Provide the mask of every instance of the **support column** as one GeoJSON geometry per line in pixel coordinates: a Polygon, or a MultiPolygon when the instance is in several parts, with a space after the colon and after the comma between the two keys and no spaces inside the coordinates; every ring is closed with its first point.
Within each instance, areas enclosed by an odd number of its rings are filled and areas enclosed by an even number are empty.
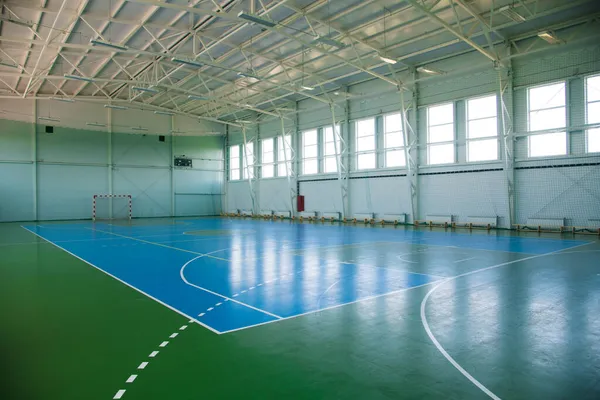
{"type": "Polygon", "coordinates": [[[417,123],[417,96],[416,87],[413,91],[413,97],[408,106],[405,101],[404,89],[399,88],[400,96],[402,119],[403,123],[404,149],[405,153],[408,187],[410,195],[411,210],[412,214],[410,220],[413,224],[418,218],[418,169],[417,158],[418,140],[416,131],[412,127],[411,123],[408,121],[409,111],[412,108],[414,112],[415,124],[417,123]]]}
{"type": "MultiPolygon", "coordinates": [[[[500,119],[502,138],[504,168],[507,184],[506,192],[509,211],[507,225],[506,227],[510,229],[515,222],[515,171],[514,166],[515,162],[514,145],[515,141],[512,116],[513,98],[512,63],[507,56],[506,67],[497,66],[498,80],[498,95],[500,111],[500,119]]],[[[510,47],[507,46],[508,57],[510,54],[510,47]]]]}
{"type": "MultiPolygon", "coordinates": [[[[249,161],[248,156],[246,150],[247,146],[247,142],[246,125],[241,126],[243,141],[243,158],[244,156],[246,166],[245,167],[249,188],[249,192],[251,197],[252,207],[252,213],[256,215],[258,213],[254,188],[254,176],[255,168],[253,164],[253,170],[250,174],[249,161]]],[[[257,150],[255,147],[253,153],[257,150]]],[[[254,158],[254,153],[252,157],[254,158]]]]}
{"type": "Polygon", "coordinates": [[[342,218],[345,218],[348,214],[348,171],[346,163],[344,161],[348,152],[348,147],[346,142],[341,133],[341,121],[336,121],[335,110],[335,106],[332,102],[330,105],[332,120],[332,128],[334,136],[334,148],[336,155],[336,160],[338,176],[338,181],[340,188],[340,197],[342,208],[342,218]],[[339,139],[341,149],[338,149],[337,143],[339,139]],[[335,126],[339,124],[339,130],[335,126]]]}
{"type": "MultiPolygon", "coordinates": [[[[291,130],[287,131],[290,137],[290,141],[289,144],[286,140],[286,135],[285,122],[283,117],[281,117],[281,129],[283,149],[284,159],[285,166],[289,193],[290,197],[291,215],[294,216],[295,214],[294,209],[295,211],[294,203],[297,196],[296,187],[296,176],[295,169],[293,165],[295,158],[295,153],[292,147],[292,143],[294,136],[291,130]],[[290,150],[290,158],[288,161],[286,148],[290,150]]],[[[277,160],[278,164],[281,160],[277,160]]],[[[275,168],[278,168],[277,163],[275,168]]],[[[278,146],[277,148],[278,152],[279,150],[278,146]]]]}
{"type": "MultiPolygon", "coordinates": [[[[111,195],[113,194],[113,171],[112,148],[112,138],[113,134],[112,123],[112,109],[107,107],[107,137],[107,155],[108,187],[108,194],[111,195]]],[[[113,204],[113,200],[111,196],[108,200],[109,208],[109,218],[113,218],[113,210],[112,208],[113,204]]]]}
{"type": "Polygon", "coordinates": [[[32,136],[32,157],[33,161],[32,166],[32,176],[33,198],[33,218],[36,222],[38,219],[38,184],[37,182],[38,168],[37,139],[37,100],[33,99],[33,113],[32,136]]]}
{"type": "Polygon", "coordinates": [[[175,137],[173,133],[176,131],[176,123],[174,115],[170,117],[170,179],[171,201],[171,217],[175,217],[175,193],[174,172],[174,139],[175,137]]]}

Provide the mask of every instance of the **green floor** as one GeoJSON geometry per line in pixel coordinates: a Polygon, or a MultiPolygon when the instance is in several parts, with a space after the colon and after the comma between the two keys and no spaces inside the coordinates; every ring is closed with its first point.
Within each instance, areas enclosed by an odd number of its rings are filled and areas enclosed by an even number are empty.
{"type": "MultiPolygon", "coordinates": [[[[0,361],[0,399],[83,400],[112,399],[118,389],[127,388],[124,399],[472,399],[488,397],[449,363],[426,335],[420,313],[421,302],[432,286],[426,286],[297,318],[220,336],[194,324],[178,331],[188,320],[22,229],[18,224],[0,224],[0,361]],[[179,332],[130,387],[124,382],[142,361],[174,332],[179,332]]],[[[428,301],[425,311],[432,333],[457,363],[502,399],[599,399],[600,391],[600,242],[593,236],[577,238],[591,241],[590,245],[461,277],[437,289],[428,301]]],[[[479,251],[473,270],[524,257],[511,253],[479,251]]],[[[438,266],[448,260],[443,254],[434,252],[418,261],[438,266]]],[[[341,247],[342,256],[357,257],[356,250],[341,247]]]]}

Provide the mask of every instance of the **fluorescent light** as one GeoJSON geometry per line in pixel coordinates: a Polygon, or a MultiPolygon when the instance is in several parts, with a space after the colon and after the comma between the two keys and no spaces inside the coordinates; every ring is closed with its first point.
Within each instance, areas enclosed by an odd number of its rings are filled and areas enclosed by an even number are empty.
{"type": "Polygon", "coordinates": [[[248,13],[246,13],[242,11],[242,12],[238,13],[238,18],[244,19],[244,20],[258,24],[266,27],[270,27],[271,28],[276,26],[277,24],[274,22],[264,19],[252,14],[248,13]]]}
{"type": "Polygon", "coordinates": [[[96,39],[91,39],[91,44],[99,46],[102,46],[124,51],[128,50],[129,49],[125,46],[124,46],[117,44],[96,39]]]}
{"type": "Polygon", "coordinates": [[[429,74],[434,75],[440,75],[444,73],[444,72],[441,71],[430,67],[426,67],[422,66],[421,67],[417,67],[417,71],[420,72],[429,74]]]}
{"type": "Polygon", "coordinates": [[[313,87],[302,85],[301,88],[305,90],[311,91],[314,90],[314,87],[313,87]]]}
{"type": "Polygon", "coordinates": [[[64,97],[52,97],[49,99],[62,102],[73,103],[75,102],[75,100],[70,98],[64,97]]]}
{"type": "Polygon", "coordinates": [[[379,58],[383,61],[389,64],[393,64],[392,65],[397,63],[397,60],[381,55],[379,55],[379,58]]]}
{"type": "Polygon", "coordinates": [[[106,127],[106,124],[99,123],[93,122],[87,122],[86,124],[87,126],[100,127],[106,127]]]}
{"type": "Polygon", "coordinates": [[[158,110],[153,112],[155,113],[153,114],[159,115],[163,115],[172,116],[175,114],[172,112],[166,111],[162,111],[158,110]]]}
{"type": "Polygon", "coordinates": [[[551,44],[557,44],[562,43],[562,40],[557,37],[556,35],[551,32],[548,31],[538,32],[538,37],[539,37],[547,42],[551,44]]]}
{"type": "Polygon", "coordinates": [[[187,65],[197,67],[202,67],[205,65],[199,62],[186,60],[178,58],[172,58],[171,60],[172,62],[187,65]]]}
{"type": "Polygon", "coordinates": [[[84,81],[87,82],[93,82],[94,80],[93,78],[85,77],[77,75],[64,74],[64,78],[74,80],[84,81]]]}
{"type": "Polygon", "coordinates": [[[209,100],[209,98],[202,96],[194,95],[190,95],[189,94],[188,99],[193,100],[209,100]]]}
{"type": "Polygon", "coordinates": [[[237,75],[246,78],[251,78],[256,79],[258,80],[259,78],[253,74],[245,72],[238,72],[237,75]]]}
{"type": "Polygon", "coordinates": [[[0,20],[29,28],[33,28],[34,24],[24,21],[12,19],[11,18],[6,16],[2,16],[1,18],[0,16],[0,20]]]}
{"type": "Polygon", "coordinates": [[[508,17],[512,20],[516,22],[525,22],[526,18],[516,11],[514,5],[505,5],[507,6],[500,7],[497,11],[508,17]]]}
{"type": "Polygon", "coordinates": [[[20,66],[19,65],[11,64],[3,62],[0,62],[0,65],[3,66],[14,68],[20,68],[20,66]]]}
{"type": "Polygon", "coordinates": [[[243,120],[235,120],[236,123],[247,124],[251,124],[252,122],[253,121],[243,120]]]}
{"type": "Polygon", "coordinates": [[[132,130],[139,131],[148,131],[148,129],[143,127],[131,127],[132,130]]]}
{"type": "Polygon", "coordinates": [[[127,110],[128,108],[123,106],[107,104],[103,106],[105,107],[104,108],[120,110],[127,110]]]}
{"type": "Polygon", "coordinates": [[[317,36],[314,42],[319,42],[325,44],[342,49],[346,47],[347,46],[343,43],[337,40],[335,40],[325,36],[317,36]]]}
{"type": "Polygon", "coordinates": [[[132,88],[133,90],[145,92],[150,93],[157,94],[159,91],[155,89],[149,87],[149,88],[134,86],[132,88]]]}
{"type": "Polygon", "coordinates": [[[49,117],[38,117],[38,119],[42,121],[59,122],[60,120],[61,119],[49,117]]]}

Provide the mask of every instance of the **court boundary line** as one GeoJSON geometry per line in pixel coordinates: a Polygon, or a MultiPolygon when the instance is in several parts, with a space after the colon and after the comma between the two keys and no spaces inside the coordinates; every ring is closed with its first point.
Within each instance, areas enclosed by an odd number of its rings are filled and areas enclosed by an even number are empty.
{"type": "Polygon", "coordinates": [[[151,299],[173,311],[180,315],[185,317],[194,322],[202,326],[219,335],[223,333],[201,322],[195,318],[186,314],[182,311],[175,308],[158,299],[151,295],[108,272],[86,260],[80,257],[58,245],[50,240],[45,238],[42,236],[21,225],[21,227],[31,233],[49,243],[68,254],[90,266],[105,274],[151,299]]]}
{"type": "Polygon", "coordinates": [[[426,310],[427,301],[436,290],[443,285],[459,278],[494,269],[524,261],[535,259],[547,256],[559,254],[564,251],[588,245],[594,242],[588,242],[564,249],[557,250],[552,252],[531,256],[498,264],[450,277],[440,282],[429,291],[422,300],[420,308],[420,316],[423,327],[431,341],[439,351],[451,364],[455,368],[465,377],[478,388],[487,395],[494,400],[501,400],[501,399],[464,369],[441,345],[432,332],[427,321],[426,310]]]}
{"type": "MultiPolygon", "coordinates": [[[[281,321],[282,317],[267,311],[237,300],[222,294],[215,292],[211,290],[194,284],[189,282],[185,276],[184,270],[188,265],[197,260],[204,257],[208,257],[208,253],[207,255],[200,255],[188,261],[181,267],[180,272],[180,276],[183,282],[190,286],[222,298],[227,300],[241,305],[276,318],[281,321]]],[[[213,252],[228,250],[228,248],[215,251],[213,252]]]]}

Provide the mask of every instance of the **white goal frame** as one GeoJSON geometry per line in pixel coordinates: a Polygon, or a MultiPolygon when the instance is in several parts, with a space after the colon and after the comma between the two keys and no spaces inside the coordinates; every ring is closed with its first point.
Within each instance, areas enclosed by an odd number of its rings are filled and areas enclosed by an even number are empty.
{"type": "Polygon", "coordinates": [[[131,220],[132,218],[132,196],[128,194],[121,195],[109,194],[97,194],[93,196],[92,219],[94,221],[96,221],[96,203],[97,199],[102,198],[127,198],[128,204],[128,219],[131,220]]]}

